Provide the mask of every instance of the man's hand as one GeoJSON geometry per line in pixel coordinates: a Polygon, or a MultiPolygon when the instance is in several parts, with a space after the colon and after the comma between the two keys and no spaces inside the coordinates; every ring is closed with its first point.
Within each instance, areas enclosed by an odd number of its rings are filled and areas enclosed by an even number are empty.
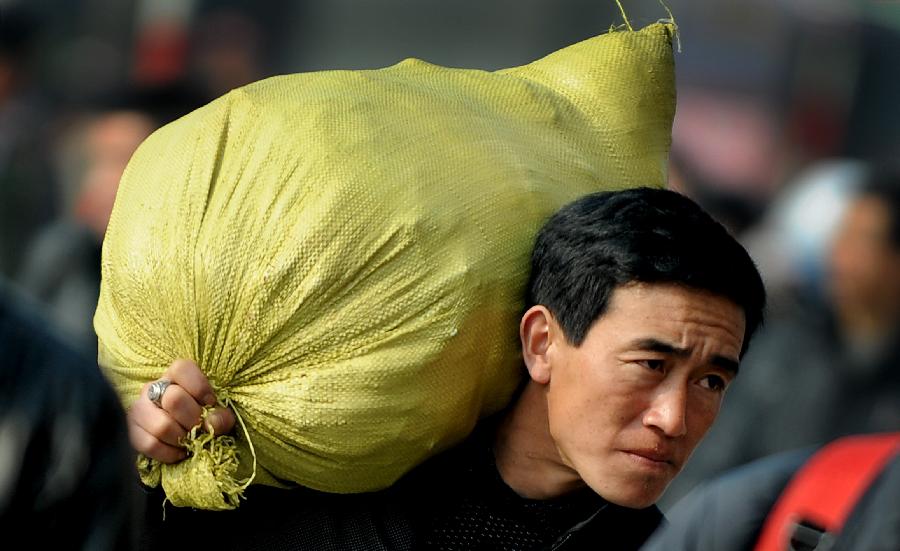
{"type": "MultiPolygon", "coordinates": [[[[208,379],[193,361],[179,358],[171,364],[161,377],[172,382],[164,392],[159,407],[148,399],[149,382],[143,387],[139,398],[133,405],[128,414],[129,437],[133,448],[146,456],[164,463],[176,463],[186,457],[186,451],[180,443],[190,429],[200,423],[203,405],[215,405],[216,399],[208,379]]],[[[207,416],[207,426],[217,434],[229,433],[235,424],[234,414],[228,408],[217,408],[207,416]]]]}

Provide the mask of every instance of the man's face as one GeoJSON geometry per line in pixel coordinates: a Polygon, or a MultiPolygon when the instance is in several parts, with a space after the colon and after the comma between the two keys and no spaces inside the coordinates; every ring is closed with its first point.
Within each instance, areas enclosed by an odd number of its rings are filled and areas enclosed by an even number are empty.
{"type": "Polygon", "coordinates": [[[609,501],[627,507],[642,508],[654,503],[681,468],[716,418],[727,385],[734,379],[746,325],[742,308],[725,298],[675,285],[632,285],[617,288],[612,297],[607,312],[595,322],[578,348],[559,338],[551,339],[546,353],[550,368],[547,397],[550,434],[564,463],[575,470],[588,486],[609,501]]]}
{"type": "Polygon", "coordinates": [[[900,256],[892,245],[889,235],[891,222],[889,209],[879,198],[863,197],[851,204],[839,229],[834,242],[830,260],[831,273],[830,288],[833,300],[841,311],[868,311],[891,307],[900,300],[900,256]]]}

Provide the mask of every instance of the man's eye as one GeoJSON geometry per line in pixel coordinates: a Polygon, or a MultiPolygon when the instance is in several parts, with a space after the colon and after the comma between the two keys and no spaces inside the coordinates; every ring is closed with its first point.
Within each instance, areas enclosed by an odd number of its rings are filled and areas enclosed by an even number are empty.
{"type": "Polygon", "coordinates": [[[705,377],[701,381],[701,386],[708,389],[716,391],[722,391],[726,389],[727,384],[725,380],[721,377],[716,375],[710,375],[705,377]]]}
{"type": "Polygon", "coordinates": [[[635,362],[654,371],[658,370],[662,370],[664,366],[664,360],[656,359],[651,360],[642,360],[635,362]]]}

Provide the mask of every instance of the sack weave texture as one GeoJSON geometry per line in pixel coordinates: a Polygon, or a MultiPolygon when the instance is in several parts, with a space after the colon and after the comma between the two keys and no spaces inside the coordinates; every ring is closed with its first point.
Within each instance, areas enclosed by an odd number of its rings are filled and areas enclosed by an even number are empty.
{"type": "Polygon", "coordinates": [[[384,489],[424,459],[464,439],[479,418],[505,407],[522,376],[517,330],[534,237],[541,224],[564,204],[593,191],[664,185],[675,100],[671,24],[653,24],[639,31],[617,30],[573,45],[527,65],[493,72],[440,67],[414,58],[381,70],[331,71],[273,77],[235,90],[157,131],[138,149],[123,176],[103,248],[101,297],[95,319],[101,365],[128,406],[175,358],[193,358],[213,383],[219,398],[241,416],[232,439],[194,433],[193,456],[173,467],[142,459],[144,481],[163,484],[172,503],[209,509],[234,508],[243,483],[296,484],[328,492],[351,493],[384,489]]]}

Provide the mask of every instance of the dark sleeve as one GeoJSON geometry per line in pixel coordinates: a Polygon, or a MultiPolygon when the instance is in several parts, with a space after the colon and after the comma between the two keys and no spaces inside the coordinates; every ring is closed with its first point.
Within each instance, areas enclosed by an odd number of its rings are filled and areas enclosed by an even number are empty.
{"type": "Polygon", "coordinates": [[[300,488],[287,490],[261,486],[252,486],[245,491],[245,498],[237,509],[228,511],[208,511],[174,507],[168,504],[163,511],[163,492],[158,489],[145,491],[147,503],[138,549],[143,551],[181,549],[213,549],[220,551],[405,551],[413,548],[413,532],[408,513],[409,502],[390,491],[349,495],[327,494],[300,488]]]}
{"type": "Polygon", "coordinates": [[[714,551],[726,549],[736,551],[752,548],[769,511],[794,473],[812,454],[815,450],[811,448],[777,454],[753,462],[700,485],[675,505],[667,515],[669,521],[659,529],[641,550],[646,551],[660,551],[677,549],[684,551],[714,551]]]}
{"type": "Polygon", "coordinates": [[[62,341],[30,306],[20,301],[0,281],[0,534],[23,534],[30,548],[86,549],[97,550],[133,548],[137,497],[133,481],[133,460],[127,438],[124,413],[115,394],[95,363],[80,355],[62,341]]]}

